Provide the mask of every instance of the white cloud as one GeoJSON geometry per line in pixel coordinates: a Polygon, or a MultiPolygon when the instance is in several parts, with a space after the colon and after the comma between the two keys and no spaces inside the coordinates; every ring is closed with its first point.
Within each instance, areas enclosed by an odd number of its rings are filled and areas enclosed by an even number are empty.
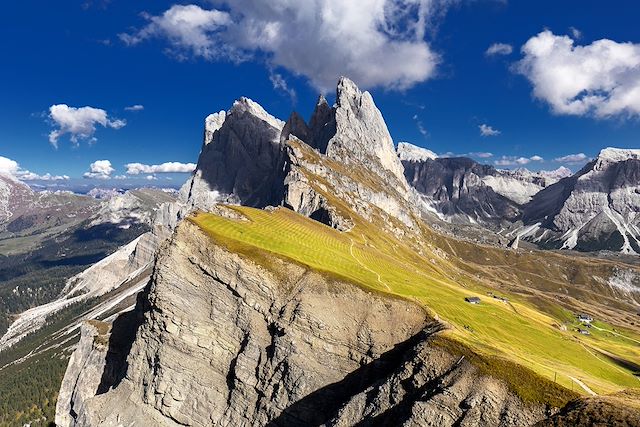
{"type": "Polygon", "coordinates": [[[416,126],[419,132],[426,138],[429,134],[423,122],[418,116],[416,113],[413,117],[412,117],[416,124],[416,126]]]}
{"type": "Polygon", "coordinates": [[[143,17],[149,22],[143,28],[131,34],[123,33],[119,35],[120,39],[128,45],[134,45],[151,38],[158,37],[165,37],[170,41],[172,51],[179,57],[183,56],[183,50],[189,50],[192,55],[199,56],[209,59],[215,59],[220,55],[224,54],[224,47],[215,42],[214,34],[223,27],[232,23],[229,13],[216,10],[207,10],[193,4],[191,5],[174,5],[159,16],[154,16],[144,13],[143,17]]]}
{"type": "Polygon", "coordinates": [[[19,164],[15,161],[11,159],[1,156],[0,157],[0,173],[6,173],[4,174],[14,175],[18,172],[19,168],[19,164]]]}
{"type": "Polygon", "coordinates": [[[576,27],[571,26],[569,29],[573,38],[576,40],[578,40],[582,38],[582,32],[578,29],[576,27]]]}
{"type": "Polygon", "coordinates": [[[485,56],[508,55],[512,54],[513,48],[510,44],[500,43],[493,43],[485,52],[485,56]]]}
{"type": "Polygon", "coordinates": [[[479,125],[480,135],[484,137],[492,136],[496,136],[501,134],[501,131],[498,130],[493,128],[493,127],[486,124],[483,124],[479,125]]]}
{"type": "Polygon", "coordinates": [[[134,105],[128,106],[124,108],[127,111],[134,111],[132,112],[140,111],[144,110],[144,106],[140,104],[136,104],[134,105]]]}
{"type": "Polygon", "coordinates": [[[157,165],[148,165],[140,163],[130,163],[125,165],[128,174],[133,175],[144,174],[167,173],[190,173],[196,168],[196,164],[192,163],[168,162],[157,165]]]}
{"type": "Polygon", "coordinates": [[[400,89],[408,88],[433,76],[440,59],[425,40],[425,34],[430,25],[455,0],[362,0],[357,2],[340,0],[279,0],[273,3],[260,0],[219,0],[213,3],[220,6],[220,10],[203,8],[197,5],[174,5],[159,16],[143,15],[147,23],[139,30],[120,35],[121,39],[130,46],[151,38],[162,38],[168,41],[170,52],[179,58],[194,56],[212,60],[225,60],[240,61],[256,56],[266,58],[268,68],[284,67],[295,74],[306,76],[316,88],[325,91],[333,88],[340,75],[348,76],[363,87],[379,86],[400,89]]]}
{"type": "Polygon", "coordinates": [[[148,175],[144,178],[147,180],[157,180],[157,178],[153,175],[148,175]]]}
{"type": "Polygon", "coordinates": [[[499,159],[494,161],[494,164],[498,166],[514,166],[518,165],[522,166],[528,164],[533,161],[543,161],[543,158],[537,155],[529,157],[507,156],[503,156],[499,159]]]}
{"type": "Polygon", "coordinates": [[[515,64],[514,69],[529,79],[533,86],[533,95],[549,104],[553,112],[557,114],[591,116],[602,118],[617,116],[640,116],[640,44],[620,43],[606,39],[597,40],[590,44],[582,46],[574,44],[574,40],[568,36],[558,36],[547,30],[529,39],[522,48],[523,59],[515,64]]]}
{"type": "Polygon", "coordinates": [[[554,159],[555,162],[557,162],[569,164],[577,164],[585,162],[588,160],[588,156],[587,156],[583,153],[578,153],[576,154],[571,154],[560,157],[554,159]]]}
{"type": "Polygon", "coordinates": [[[17,161],[1,156],[0,157],[0,173],[7,174],[24,181],[41,180],[49,181],[66,180],[70,179],[70,177],[66,175],[53,175],[49,173],[42,175],[21,168],[17,161]]]}
{"type": "Polygon", "coordinates": [[[90,164],[89,172],[84,173],[83,177],[93,179],[110,179],[112,174],[115,170],[109,160],[98,160],[90,164]]]}
{"type": "Polygon", "coordinates": [[[274,88],[282,91],[286,93],[290,97],[292,102],[295,103],[297,96],[296,92],[293,88],[289,87],[286,81],[281,74],[270,71],[269,78],[274,88]]]}
{"type": "Polygon", "coordinates": [[[99,125],[115,129],[120,129],[126,125],[126,121],[118,119],[111,119],[105,110],[88,106],[77,108],[69,106],[65,104],[52,105],[49,109],[49,118],[56,129],[52,130],[49,134],[49,140],[52,145],[57,148],[59,138],[65,134],[70,134],[70,139],[76,146],[80,140],[86,140],[95,141],[96,126],[99,125]]]}
{"type": "Polygon", "coordinates": [[[24,173],[18,174],[18,178],[25,181],[31,181],[36,180],[49,181],[68,180],[71,178],[67,175],[53,175],[49,173],[45,173],[44,175],[40,175],[29,171],[24,171],[24,173]]]}
{"type": "Polygon", "coordinates": [[[481,158],[488,158],[493,157],[493,153],[489,152],[471,152],[466,154],[468,155],[466,156],[481,158]]]}

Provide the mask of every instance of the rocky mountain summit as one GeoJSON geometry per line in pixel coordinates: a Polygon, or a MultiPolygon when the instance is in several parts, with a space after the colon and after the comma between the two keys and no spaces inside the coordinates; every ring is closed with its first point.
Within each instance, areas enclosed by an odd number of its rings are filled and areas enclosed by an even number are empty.
{"type": "Polygon", "coordinates": [[[522,239],[535,240],[548,247],[573,249],[589,251],[602,249],[634,254],[640,253],[640,190],[640,150],[607,148],[602,150],[598,156],[573,176],[565,178],[535,195],[524,208],[522,218],[525,230],[518,235],[522,239]]]}
{"type": "Polygon", "coordinates": [[[407,180],[421,194],[423,202],[443,220],[454,223],[479,225],[501,233],[516,249],[520,240],[526,240],[546,249],[572,249],[582,251],[610,251],[635,254],[640,252],[638,222],[640,177],[638,170],[640,150],[605,148],[596,158],[575,174],[562,167],[554,171],[531,172],[525,169],[501,170],[488,165],[482,165],[468,158],[439,158],[423,153],[420,148],[405,143],[398,147],[398,157],[402,160],[407,180]]]}
{"type": "MultiPolygon", "coordinates": [[[[345,229],[349,227],[349,219],[339,215],[333,206],[330,210],[327,201],[335,192],[351,200],[353,207],[364,201],[406,222],[410,188],[404,177],[402,164],[395,154],[395,148],[381,113],[368,92],[362,92],[349,79],[341,79],[337,88],[335,106],[330,107],[324,97],[320,96],[308,124],[294,111],[286,123],[268,114],[261,106],[247,98],[239,99],[228,112],[221,112],[208,116],[205,125],[205,139],[194,176],[181,190],[180,202],[186,209],[181,210],[180,216],[193,209],[208,209],[219,203],[230,202],[259,208],[284,205],[313,218],[322,218],[327,224],[345,229]],[[375,174],[387,183],[376,188],[361,185],[360,179],[341,172],[350,167],[364,175],[375,174]],[[311,175],[322,178],[322,185],[311,185],[311,175]],[[336,171],[335,166],[340,166],[341,171],[336,171]]],[[[367,214],[367,206],[358,206],[359,213],[367,214]]]]}
{"type": "MultiPolygon", "coordinates": [[[[159,207],[152,231],[133,243],[121,258],[128,266],[141,253],[145,261],[133,275],[118,277],[106,295],[131,290],[122,308],[83,324],[80,341],[70,360],[57,402],[56,423],[61,426],[178,425],[407,425],[512,426],[533,425],[548,418],[577,394],[506,357],[482,356],[470,350],[481,337],[484,321],[522,326],[580,352],[584,350],[546,314],[535,312],[534,319],[518,314],[538,305],[575,307],[582,302],[546,294],[550,290],[579,288],[583,299],[610,305],[604,313],[616,323],[628,318],[633,303],[614,299],[620,290],[607,284],[610,278],[636,274],[632,267],[605,263],[590,263],[554,255],[543,259],[534,254],[516,254],[523,268],[518,271],[494,270],[489,266],[509,263],[510,251],[476,246],[435,234],[424,223],[425,195],[440,194],[452,213],[470,215],[464,201],[485,203],[475,219],[502,210],[518,212],[523,206],[495,191],[481,179],[501,173],[460,159],[432,159],[423,152],[399,158],[383,119],[369,94],[344,77],[339,83],[334,107],[321,96],[308,123],[295,112],[283,123],[247,98],[238,99],[231,109],[206,118],[204,141],[196,171],[180,192],[179,200],[159,207]],[[479,323],[463,296],[484,285],[514,291],[529,305],[497,298],[478,308],[499,312],[479,323]],[[401,293],[427,278],[425,292],[409,297],[401,293]],[[442,179],[420,165],[432,161],[442,169],[442,179]],[[459,308],[465,321],[439,317],[459,308]],[[576,286],[570,279],[578,268],[587,271],[576,286]],[[437,298],[452,298],[448,292],[457,293],[440,311],[437,298]],[[274,221],[256,229],[258,216],[274,221]],[[541,274],[554,275],[556,281],[540,280],[541,274]],[[134,307],[130,297],[141,289],[134,307]],[[219,225],[208,230],[208,220],[219,225]],[[301,259],[306,251],[317,255],[301,259]]],[[[511,330],[491,324],[496,335],[511,330]]],[[[605,390],[622,386],[602,381],[605,390]]],[[[615,381],[631,382],[625,375],[615,381]]]]}

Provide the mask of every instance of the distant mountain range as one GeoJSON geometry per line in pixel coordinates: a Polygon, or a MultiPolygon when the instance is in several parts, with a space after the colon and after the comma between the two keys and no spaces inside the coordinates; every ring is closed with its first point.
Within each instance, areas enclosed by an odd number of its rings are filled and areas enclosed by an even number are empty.
{"type": "Polygon", "coordinates": [[[544,249],[573,249],[581,251],[611,251],[633,254],[640,254],[640,216],[640,150],[608,148],[602,150],[598,156],[574,175],[566,167],[551,171],[532,172],[525,169],[500,170],[488,165],[482,165],[468,158],[438,158],[434,155],[419,156],[421,148],[403,144],[398,147],[398,156],[403,162],[406,179],[422,195],[424,200],[441,218],[448,222],[477,224],[496,231],[510,239],[512,247],[518,247],[521,240],[529,241],[544,249]]]}

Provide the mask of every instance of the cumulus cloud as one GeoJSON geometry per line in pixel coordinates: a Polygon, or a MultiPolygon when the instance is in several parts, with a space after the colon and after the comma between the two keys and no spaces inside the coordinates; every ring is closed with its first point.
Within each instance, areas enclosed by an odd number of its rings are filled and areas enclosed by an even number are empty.
{"type": "Polygon", "coordinates": [[[480,135],[484,137],[492,136],[496,136],[501,134],[501,131],[498,130],[493,128],[493,127],[486,124],[481,124],[480,126],[479,124],[480,135]]]}
{"type": "Polygon", "coordinates": [[[588,160],[588,156],[587,156],[583,153],[578,153],[574,154],[571,154],[555,158],[554,161],[556,162],[568,164],[577,164],[585,162],[588,160]]]}
{"type": "Polygon", "coordinates": [[[19,166],[18,162],[15,161],[11,159],[1,156],[0,157],[0,172],[3,173],[11,175],[15,175],[18,171],[20,169],[19,166]]]}
{"type": "Polygon", "coordinates": [[[533,96],[547,103],[555,114],[589,116],[600,118],[608,118],[614,116],[640,116],[640,44],[621,43],[607,39],[598,40],[588,45],[576,45],[572,37],[556,35],[547,30],[529,39],[522,48],[523,58],[513,66],[515,71],[525,76],[533,84],[533,96]]]}
{"type": "Polygon", "coordinates": [[[494,43],[488,47],[485,53],[486,56],[507,55],[511,54],[514,48],[510,44],[500,43],[494,43]]]}
{"type": "Polygon", "coordinates": [[[518,165],[521,166],[526,165],[532,162],[539,162],[544,160],[540,155],[535,155],[530,157],[506,156],[502,156],[501,158],[494,161],[494,164],[498,166],[514,166],[518,165]]]}
{"type": "Polygon", "coordinates": [[[453,0],[364,0],[357,2],[338,0],[280,0],[276,2],[265,2],[261,0],[219,0],[214,2],[220,9],[203,8],[197,5],[174,5],[159,16],[143,14],[146,24],[140,28],[119,36],[127,45],[135,45],[152,38],[160,38],[168,41],[168,51],[179,58],[201,57],[207,60],[221,60],[242,61],[256,56],[265,58],[269,68],[282,67],[297,75],[305,76],[317,88],[324,91],[332,89],[340,75],[348,76],[364,87],[379,86],[400,89],[408,88],[433,76],[440,59],[425,40],[425,34],[431,22],[439,16],[453,0]]]}
{"type": "Polygon", "coordinates": [[[144,27],[132,33],[125,33],[119,34],[120,39],[128,45],[135,45],[145,40],[156,37],[163,37],[169,40],[173,52],[181,58],[185,50],[190,51],[191,54],[209,59],[214,59],[224,53],[224,47],[217,44],[214,37],[216,32],[232,22],[230,14],[226,12],[215,10],[207,10],[193,4],[191,5],[174,5],[160,16],[153,16],[143,12],[142,16],[149,22],[144,27]]]}
{"type": "Polygon", "coordinates": [[[68,180],[70,177],[66,175],[53,175],[49,173],[42,175],[21,168],[18,162],[14,160],[1,156],[0,157],[0,172],[18,179],[25,181],[41,180],[46,181],[68,180]]]}
{"type": "Polygon", "coordinates": [[[77,108],[69,106],[65,104],[52,105],[49,109],[49,118],[55,129],[49,133],[49,141],[57,149],[59,138],[65,134],[69,134],[71,142],[77,145],[82,140],[96,141],[94,136],[97,125],[115,129],[120,129],[126,125],[126,121],[119,119],[114,119],[110,118],[105,110],[88,106],[77,108]]]}
{"type": "Polygon", "coordinates": [[[115,170],[109,160],[98,160],[90,164],[89,172],[83,174],[84,178],[97,179],[110,179],[112,174],[115,170]]]}
{"type": "Polygon", "coordinates": [[[128,106],[124,108],[127,111],[134,111],[132,112],[140,111],[144,110],[144,106],[140,104],[136,104],[134,105],[128,106]]]}
{"type": "Polygon", "coordinates": [[[144,174],[167,173],[189,173],[196,169],[196,164],[192,163],[168,162],[156,165],[150,165],[139,163],[130,163],[125,165],[128,174],[133,175],[144,174]]]}
{"type": "Polygon", "coordinates": [[[148,175],[144,178],[147,180],[157,180],[157,178],[153,175],[148,175]]]}

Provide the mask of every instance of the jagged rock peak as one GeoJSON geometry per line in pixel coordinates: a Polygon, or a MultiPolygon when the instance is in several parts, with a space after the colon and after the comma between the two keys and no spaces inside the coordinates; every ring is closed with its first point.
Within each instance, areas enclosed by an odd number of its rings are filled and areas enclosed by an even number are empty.
{"type": "Polygon", "coordinates": [[[597,157],[593,168],[596,170],[601,170],[607,167],[607,165],[628,160],[640,160],[640,149],[624,149],[618,148],[608,147],[603,149],[602,149],[597,157]]]}
{"type": "Polygon", "coordinates": [[[401,142],[398,144],[397,153],[399,158],[403,161],[425,161],[429,159],[434,159],[438,158],[437,154],[430,150],[411,144],[407,142],[401,142]]]}
{"type": "Polygon", "coordinates": [[[258,103],[246,97],[241,97],[240,99],[236,100],[227,115],[230,116],[234,114],[241,114],[246,113],[256,117],[266,122],[275,128],[281,129],[284,125],[283,121],[274,117],[270,114],[258,103]]]}
{"type": "Polygon", "coordinates": [[[286,141],[292,135],[298,138],[303,141],[307,142],[313,140],[312,132],[309,127],[301,116],[295,111],[293,111],[284,126],[280,138],[281,142],[286,141]]]}
{"type": "Polygon", "coordinates": [[[223,109],[220,112],[214,113],[206,117],[205,122],[205,130],[204,145],[209,144],[213,140],[213,136],[214,132],[221,128],[226,118],[226,113],[223,109]]]}
{"type": "Polygon", "coordinates": [[[341,77],[337,87],[335,113],[335,135],[328,141],[326,151],[327,155],[345,163],[356,162],[361,164],[382,176],[393,175],[404,189],[408,188],[403,172],[403,167],[396,153],[394,144],[382,115],[369,92],[361,92],[354,82],[345,77],[341,77]]]}
{"type": "Polygon", "coordinates": [[[538,172],[543,177],[557,180],[569,177],[574,174],[571,170],[564,166],[561,166],[556,169],[548,171],[546,170],[542,170],[538,172]]]}

